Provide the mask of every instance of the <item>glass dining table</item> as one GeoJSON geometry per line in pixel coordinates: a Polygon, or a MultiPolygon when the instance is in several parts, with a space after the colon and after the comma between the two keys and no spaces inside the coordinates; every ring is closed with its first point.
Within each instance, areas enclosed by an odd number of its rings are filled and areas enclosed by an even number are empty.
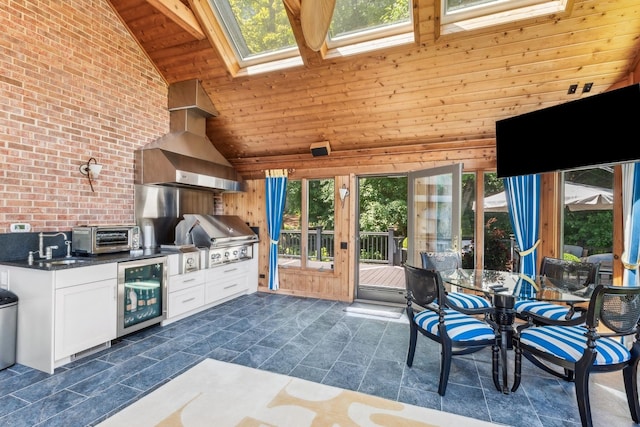
{"type": "Polygon", "coordinates": [[[492,354],[492,375],[494,384],[497,390],[509,394],[508,379],[508,364],[507,351],[512,347],[512,338],[514,330],[515,314],[514,306],[517,299],[532,299],[567,304],[572,306],[581,303],[587,303],[596,285],[585,289],[575,290],[562,281],[543,276],[535,276],[528,282],[518,273],[503,271],[479,269],[457,269],[439,271],[444,283],[453,291],[468,290],[483,294],[491,300],[495,309],[492,317],[497,326],[500,337],[500,349],[492,354]],[[520,292],[521,288],[532,283],[536,291],[533,296],[521,297],[520,292]],[[500,370],[502,374],[502,381],[500,381],[500,370]]]}

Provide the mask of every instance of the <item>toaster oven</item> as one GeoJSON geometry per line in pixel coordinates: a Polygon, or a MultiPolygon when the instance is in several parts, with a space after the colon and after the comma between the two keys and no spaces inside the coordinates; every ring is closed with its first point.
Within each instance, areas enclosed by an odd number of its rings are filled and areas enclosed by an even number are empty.
{"type": "Polygon", "coordinates": [[[94,255],[100,254],[120,252],[134,250],[140,248],[140,231],[139,227],[135,225],[106,226],[80,226],[72,228],[72,248],[74,253],[94,255]]]}

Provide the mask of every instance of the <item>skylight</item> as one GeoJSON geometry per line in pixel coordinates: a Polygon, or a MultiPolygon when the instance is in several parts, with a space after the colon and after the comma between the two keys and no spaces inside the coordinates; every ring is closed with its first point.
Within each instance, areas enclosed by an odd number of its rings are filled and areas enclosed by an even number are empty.
{"type": "Polygon", "coordinates": [[[327,41],[328,47],[332,48],[375,40],[400,34],[413,32],[411,6],[409,0],[379,0],[375,1],[353,0],[336,0],[336,3],[327,41]]]}
{"type": "Polygon", "coordinates": [[[288,59],[299,55],[293,32],[282,1],[273,1],[255,0],[251,1],[235,0],[209,0],[209,3],[235,52],[240,66],[244,67],[274,61],[288,59]]]}
{"type": "Polygon", "coordinates": [[[441,34],[452,33],[462,31],[467,31],[519,20],[558,13],[565,12],[568,0],[441,0],[440,16],[441,26],[441,34]]]}

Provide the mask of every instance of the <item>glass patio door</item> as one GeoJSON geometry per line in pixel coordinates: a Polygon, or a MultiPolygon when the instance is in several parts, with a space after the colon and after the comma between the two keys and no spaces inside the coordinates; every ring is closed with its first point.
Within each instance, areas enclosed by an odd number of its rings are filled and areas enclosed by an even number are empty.
{"type": "MultiPolygon", "coordinates": [[[[394,304],[406,304],[403,262],[418,266],[422,265],[419,251],[460,249],[461,239],[461,200],[462,164],[448,166],[414,172],[405,176],[405,186],[397,185],[396,188],[402,188],[402,194],[396,196],[407,200],[407,224],[398,228],[406,230],[406,234],[398,230],[395,243],[397,255],[393,258],[389,235],[389,250],[384,263],[372,263],[366,254],[373,251],[367,249],[370,245],[365,241],[367,234],[361,230],[360,219],[357,224],[356,281],[356,299],[394,304]]],[[[360,201],[361,179],[358,179],[357,195],[360,201]]],[[[360,218],[360,205],[356,216],[360,218]]]]}
{"type": "Polygon", "coordinates": [[[461,247],[461,191],[462,163],[410,173],[408,183],[408,229],[407,264],[415,266],[421,266],[421,259],[420,252],[426,251],[433,252],[439,252],[452,250],[459,251],[461,247]]]}

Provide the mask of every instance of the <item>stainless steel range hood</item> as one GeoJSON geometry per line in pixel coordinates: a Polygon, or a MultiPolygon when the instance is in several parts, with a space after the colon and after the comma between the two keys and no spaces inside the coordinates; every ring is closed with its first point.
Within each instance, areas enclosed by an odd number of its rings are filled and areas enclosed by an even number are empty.
{"type": "Polygon", "coordinates": [[[216,149],[206,135],[206,118],[218,116],[217,111],[198,80],[190,80],[169,85],[168,104],[170,115],[170,132],[136,151],[135,156],[136,166],[135,183],[187,187],[197,187],[219,191],[243,191],[242,179],[232,166],[216,149]]]}

